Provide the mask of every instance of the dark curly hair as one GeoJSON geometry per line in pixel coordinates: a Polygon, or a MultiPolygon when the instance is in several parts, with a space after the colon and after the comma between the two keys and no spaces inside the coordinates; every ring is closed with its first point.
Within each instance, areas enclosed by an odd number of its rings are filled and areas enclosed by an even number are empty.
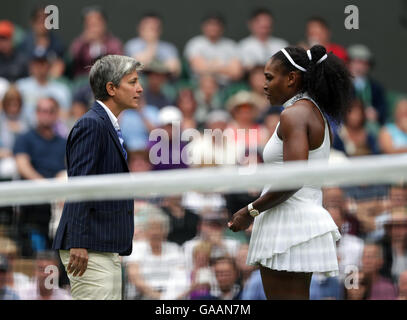
{"type": "Polygon", "coordinates": [[[285,48],[296,64],[306,69],[306,72],[301,71],[291,64],[284,54],[280,51],[274,54],[272,58],[281,61],[282,65],[286,72],[296,71],[302,73],[302,92],[308,92],[311,98],[315,100],[326,115],[331,119],[338,123],[342,121],[350,104],[353,96],[351,76],[343,62],[331,52],[327,54],[325,47],[319,45],[315,45],[310,49],[312,60],[310,60],[305,49],[298,47],[289,47],[285,48]],[[326,54],[329,56],[320,63],[316,63],[326,54]]]}

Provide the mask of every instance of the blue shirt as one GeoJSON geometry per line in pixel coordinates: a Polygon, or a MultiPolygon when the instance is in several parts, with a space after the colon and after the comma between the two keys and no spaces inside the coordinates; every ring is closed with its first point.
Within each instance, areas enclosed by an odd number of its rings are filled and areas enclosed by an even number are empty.
{"type": "MultiPolygon", "coordinates": [[[[158,41],[157,48],[155,54],[155,59],[160,60],[158,61],[164,62],[170,59],[178,59],[178,52],[176,48],[173,44],[163,41],[158,41]]],[[[145,40],[141,38],[133,38],[126,43],[124,47],[124,51],[126,55],[135,57],[134,56],[145,50],[147,46],[147,44],[145,40]]]]}
{"type": "Polygon", "coordinates": [[[310,300],[321,300],[328,299],[343,300],[343,291],[340,280],[336,277],[325,277],[318,274],[314,274],[311,281],[310,288],[310,300]]]}
{"type": "Polygon", "coordinates": [[[396,124],[392,123],[391,124],[387,124],[385,127],[390,135],[392,140],[393,146],[396,148],[403,148],[407,147],[407,133],[398,128],[396,124]]]}
{"type": "Polygon", "coordinates": [[[241,300],[266,300],[266,298],[263,287],[262,282],[260,271],[261,270],[257,270],[253,271],[246,283],[243,289],[241,297],[241,300]]]}
{"type": "Polygon", "coordinates": [[[20,300],[20,297],[12,290],[8,287],[6,286],[2,288],[0,288],[0,300],[20,300]]]}
{"type": "Polygon", "coordinates": [[[56,134],[52,139],[48,140],[39,135],[39,133],[34,129],[32,129],[24,134],[19,136],[16,141],[13,150],[15,155],[23,153],[24,154],[28,154],[33,168],[45,178],[53,178],[59,172],[65,169],[65,156],[66,140],[56,134]]]}
{"type": "Polygon", "coordinates": [[[139,112],[142,112],[144,116],[152,125],[156,126],[160,125],[158,119],[159,112],[158,108],[149,105],[145,105],[140,111],[130,109],[123,111],[120,117],[119,121],[122,133],[128,150],[139,150],[146,149],[149,139],[149,132],[144,123],[141,117],[139,112]]]}

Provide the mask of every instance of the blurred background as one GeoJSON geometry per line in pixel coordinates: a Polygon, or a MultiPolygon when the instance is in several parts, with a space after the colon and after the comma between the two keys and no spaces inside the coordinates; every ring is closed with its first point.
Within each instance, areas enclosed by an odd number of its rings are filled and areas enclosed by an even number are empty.
{"type": "MultiPolygon", "coordinates": [[[[210,152],[215,156],[224,156],[223,161],[208,161],[205,166],[240,165],[262,161],[263,147],[273,133],[283,106],[270,106],[263,94],[264,65],[274,53],[289,45],[301,46],[306,49],[320,43],[344,62],[353,76],[354,98],[342,124],[331,123],[334,137],[331,152],[331,162],[348,161],[350,157],[407,153],[407,88],[405,84],[407,41],[407,0],[381,1],[259,1],[158,1],[52,1],[59,8],[59,30],[48,30],[45,26],[44,2],[16,0],[2,8],[0,15],[0,181],[54,178],[66,179],[65,152],[66,138],[75,121],[88,111],[94,100],[88,82],[89,67],[104,54],[122,54],[135,57],[145,65],[142,77],[144,96],[141,110],[125,110],[119,120],[128,154],[130,172],[141,172],[202,167],[203,160],[192,165],[182,162],[152,164],[149,154],[155,143],[148,138],[152,130],[159,128],[168,131],[168,146],[176,145],[171,134],[172,121],[180,121],[182,131],[192,127],[202,133],[202,139],[188,143],[182,140],[179,152],[186,148],[195,159],[201,159],[210,152]],[[233,130],[254,128],[256,135],[236,136],[225,145],[203,135],[203,129],[233,130]],[[344,25],[346,5],[356,5],[359,11],[359,30],[347,30],[344,25]]],[[[135,199],[135,230],[133,255],[123,258],[123,294],[126,299],[264,299],[259,270],[245,264],[251,229],[234,234],[227,230],[226,223],[232,214],[258,197],[258,193],[249,190],[243,194],[189,192],[177,197],[156,197],[152,199],[135,199]]],[[[324,205],[344,235],[338,243],[339,277],[330,278],[314,273],[311,289],[311,299],[407,299],[407,191],[405,182],[397,185],[375,185],[324,189],[324,205]]],[[[45,286],[49,265],[61,266],[58,255],[49,250],[61,215],[63,203],[46,203],[41,205],[0,207],[0,299],[70,299],[69,283],[63,269],[59,267],[58,282],[52,289],[45,286]]]]}

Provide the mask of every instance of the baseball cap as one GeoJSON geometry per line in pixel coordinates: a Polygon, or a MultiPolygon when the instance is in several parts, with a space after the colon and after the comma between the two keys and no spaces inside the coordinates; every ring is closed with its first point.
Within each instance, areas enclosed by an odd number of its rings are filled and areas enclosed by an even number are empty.
{"type": "Polygon", "coordinates": [[[362,44],[356,44],[351,46],[347,49],[349,57],[351,60],[355,59],[367,61],[371,61],[372,59],[372,54],[370,49],[366,46],[362,44]]]}
{"type": "Polygon", "coordinates": [[[183,117],[181,112],[178,107],[172,106],[168,106],[164,107],[160,110],[158,118],[160,125],[163,125],[172,124],[172,122],[178,122],[182,121],[183,117]]]}
{"type": "Polygon", "coordinates": [[[4,271],[4,272],[8,271],[9,267],[8,261],[6,257],[6,256],[0,254],[0,271],[4,271]]]}
{"type": "Polygon", "coordinates": [[[51,59],[50,54],[45,50],[37,49],[33,51],[31,55],[31,61],[35,61],[33,60],[39,61],[37,60],[46,61],[50,61],[51,59]]]}
{"type": "Polygon", "coordinates": [[[14,26],[10,21],[6,20],[1,20],[0,23],[0,37],[6,38],[10,38],[13,36],[14,30],[14,26]]]}

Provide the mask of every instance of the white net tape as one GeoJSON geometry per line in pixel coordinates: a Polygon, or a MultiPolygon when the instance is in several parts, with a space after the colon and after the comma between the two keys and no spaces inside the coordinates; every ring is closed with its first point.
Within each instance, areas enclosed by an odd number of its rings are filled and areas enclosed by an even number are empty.
{"type": "Polygon", "coordinates": [[[392,183],[400,183],[407,180],[407,155],[388,155],[386,156],[374,156],[355,158],[345,162],[337,163],[330,163],[315,161],[311,162],[297,161],[278,166],[259,164],[249,167],[219,167],[162,171],[153,172],[79,177],[71,178],[67,181],[55,179],[32,181],[17,181],[0,183],[0,206],[22,204],[32,204],[64,200],[76,201],[118,199],[175,195],[188,191],[211,192],[245,192],[249,190],[261,190],[265,185],[269,186],[269,190],[288,190],[298,188],[304,185],[327,186],[346,186],[367,184],[392,183]]]}

